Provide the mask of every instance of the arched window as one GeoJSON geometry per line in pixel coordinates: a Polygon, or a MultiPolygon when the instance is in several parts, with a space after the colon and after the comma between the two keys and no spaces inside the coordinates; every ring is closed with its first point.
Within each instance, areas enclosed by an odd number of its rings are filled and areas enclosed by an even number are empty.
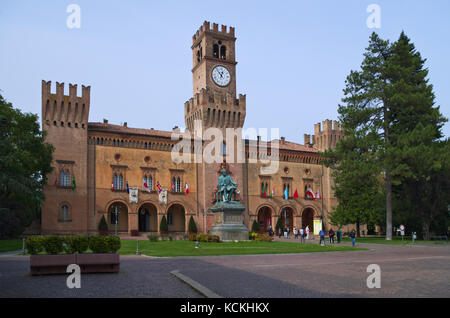
{"type": "Polygon", "coordinates": [[[65,204],[61,206],[60,216],[60,220],[63,221],[68,221],[70,220],[69,211],[69,207],[65,204]]]}
{"type": "Polygon", "coordinates": [[[152,188],[152,177],[150,176],[149,175],[147,184],[150,191],[154,190],[152,188]]]}
{"type": "Polygon", "coordinates": [[[226,146],[225,142],[222,142],[222,155],[225,156],[226,156],[226,146]]]}
{"type": "Polygon", "coordinates": [[[67,170],[65,174],[65,178],[63,179],[65,179],[64,183],[66,183],[63,185],[68,186],[70,186],[70,172],[67,170]]]}
{"type": "Polygon", "coordinates": [[[219,46],[216,44],[214,44],[213,47],[213,57],[218,58],[219,54],[219,46]]]}
{"type": "Polygon", "coordinates": [[[224,46],[221,46],[220,51],[220,58],[222,59],[226,59],[226,46],[222,45],[224,46]]]}

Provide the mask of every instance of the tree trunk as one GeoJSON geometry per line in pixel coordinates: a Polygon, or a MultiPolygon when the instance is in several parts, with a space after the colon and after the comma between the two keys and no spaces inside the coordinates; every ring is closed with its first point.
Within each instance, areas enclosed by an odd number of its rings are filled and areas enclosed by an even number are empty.
{"type": "Polygon", "coordinates": [[[390,172],[387,168],[386,170],[386,240],[392,240],[392,188],[390,172]]]}
{"type": "Polygon", "coordinates": [[[423,221],[422,226],[422,235],[424,240],[430,240],[430,223],[426,221],[423,221]]]}
{"type": "Polygon", "coordinates": [[[356,221],[356,232],[358,239],[360,236],[360,223],[358,218],[356,221]]]}

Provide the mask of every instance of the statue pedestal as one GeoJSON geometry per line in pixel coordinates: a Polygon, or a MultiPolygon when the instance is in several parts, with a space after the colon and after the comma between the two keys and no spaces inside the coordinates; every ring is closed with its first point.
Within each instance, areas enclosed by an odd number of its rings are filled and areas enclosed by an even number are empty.
{"type": "Polygon", "coordinates": [[[243,223],[243,212],[245,211],[245,207],[240,202],[236,201],[230,201],[228,202],[217,202],[210,210],[214,213],[215,219],[214,225],[209,231],[210,234],[216,235],[220,237],[221,241],[232,241],[236,240],[243,241],[249,241],[249,233],[247,227],[243,223]]]}

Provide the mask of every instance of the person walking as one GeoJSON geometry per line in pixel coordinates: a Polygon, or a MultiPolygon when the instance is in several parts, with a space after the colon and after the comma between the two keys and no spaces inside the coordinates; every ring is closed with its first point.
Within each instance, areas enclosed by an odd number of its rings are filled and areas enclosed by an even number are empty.
{"type": "Polygon", "coordinates": [[[298,232],[296,228],[294,226],[293,230],[294,238],[297,239],[298,239],[298,232]]]}
{"type": "Polygon", "coordinates": [[[309,239],[309,231],[310,233],[309,225],[307,225],[305,230],[306,232],[306,239],[310,240],[309,239]]]}
{"type": "Polygon", "coordinates": [[[286,227],[284,230],[284,238],[287,239],[288,237],[288,230],[286,227]]]}
{"type": "Polygon", "coordinates": [[[351,239],[353,248],[355,245],[355,243],[356,233],[354,229],[350,232],[349,236],[351,239]]]}
{"type": "Polygon", "coordinates": [[[325,245],[325,241],[324,236],[325,238],[325,232],[322,230],[321,229],[319,233],[320,239],[320,240],[319,244],[324,246],[325,245]]]}
{"type": "Polygon", "coordinates": [[[278,228],[278,235],[280,239],[282,234],[282,229],[280,228],[278,228]]]}
{"type": "Polygon", "coordinates": [[[341,229],[338,229],[337,234],[337,243],[340,243],[341,241],[342,233],[341,229]]]}
{"type": "Polygon", "coordinates": [[[331,230],[330,228],[329,233],[329,239],[331,244],[334,244],[334,239],[335,233],[332,228],[331,230]]]}
{"type": "Polygon", "coordinates": [[[303,228],[300,228],[299,230],[299,234],[301,242],[302,243],[304,243],[304,232],[303,228]]]}

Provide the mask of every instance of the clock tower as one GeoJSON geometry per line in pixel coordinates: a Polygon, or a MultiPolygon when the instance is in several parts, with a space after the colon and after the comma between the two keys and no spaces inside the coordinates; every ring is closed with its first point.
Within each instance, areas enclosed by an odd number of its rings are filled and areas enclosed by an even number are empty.
{"type": "Polygon", "coordinates": [[[213,23],[211,28],[210,22],[205,21],[193,37],[192,51],[193,63],[192,73],[193,75],[193,97],[189,101],[185,103],[185,122],[186,126],[192,133],[194,126],[194,120],[202,120],[202,128],[214,127],[221,128],[242,128],[245,117],[245,95],[240,95],[236,99],[236,73],[235,46],[235,28],[222,25],[220,29],[218,24],[213,23]]]}
{"type": "MultiPolygon", "coordinates": [[[[202,226],[206,229],[211,221],[210,209],[214,203],[216,185],[221,167],[225,166],[228,172],[237,183],[239,196],[242,203],[246,202],[247,191],[243,168],[244,164],[237,159],[238,148],[243,159],[242,136],[241,129],[244,124],[246,113],[246,95],[236,95],[236,89],[235,28],[222,25],[220,29],[218,24],[212,23],[212,29],[209,22],[205,21],[198,31],[193,36],[192,52],[193,62],[192,72],[193,76],[193,97],[185,103],[185,126],[189,131],[197,136],[205,137],[202,143],[202,155],[208,152],[209,147],[213,141],[204,136],[209,128],[215,128],[222,132],[222,138],[221,153],[215,157],[218,161],[208,162],[204,159],[201,163],[196,163],[198,180],[204,180],[198,184],[197,192],[198,212],[205,216],[202,226]],[[226,144],[227,128],[237,128],[233,132],[234,144],[226,144]],[[230,159],[232,153],[234,153],[234,158],[230,159]]],[[[248,214],[244,214],[244,219],[248,224],[248,214]]]]}

